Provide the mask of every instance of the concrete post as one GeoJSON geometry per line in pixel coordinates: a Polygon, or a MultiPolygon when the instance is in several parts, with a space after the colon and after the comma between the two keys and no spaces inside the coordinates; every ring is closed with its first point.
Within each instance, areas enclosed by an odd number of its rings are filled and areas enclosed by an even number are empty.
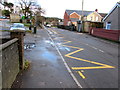
{"type": "Polygon", "coordinates": [[[19,65],[20,69],[24,69],[24,35],[25,31],[15,30],[13,31],[11,31],[10,35],[12,39],[14,38],[18,38],[18,42],[19,46],[18,44],[19,54],[19,65]]]}

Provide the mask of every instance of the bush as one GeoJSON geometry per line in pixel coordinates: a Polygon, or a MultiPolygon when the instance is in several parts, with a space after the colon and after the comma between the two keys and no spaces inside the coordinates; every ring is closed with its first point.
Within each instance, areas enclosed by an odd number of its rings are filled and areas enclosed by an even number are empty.
{"type": "Polygon", "coordinates": [[[63,25],[59,25],[56,27],[60,28],[65,29],[65,26],[63,25]]]}
{"type": "Polygon", "coordinates": [[[2,10],[2,15],[9,16],[10,16],[10,13],[12,13],[8,10],[2,10]]]}
{"type": "Polygon", "coordinates": [[[27,70],[30,66],[30,61],[26,60],[25,59],[24,66],[24,70],[27,70]]]}
{"type": "Polygon", "coordinates": [[[74,25],[66,26],[62,25],[58,25],[57,27],[63,29],[69,30],[73,31],[76,30],[75,26],[74,25]]]}

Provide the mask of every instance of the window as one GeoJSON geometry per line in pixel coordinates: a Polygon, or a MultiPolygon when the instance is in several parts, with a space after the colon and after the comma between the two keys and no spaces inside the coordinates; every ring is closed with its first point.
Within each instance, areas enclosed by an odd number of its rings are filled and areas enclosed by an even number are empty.
{"type": "Polygon", "coordinates": [[[111,22],[106,22],[106,29],[109,29],[110,31],[111,26],[111,22]]]}
{"type": "Polygon", "coordinates": [[[90,18],[92,22],[93,17],[91,16],[90,18]]]}
{"type": "Polygon", "coordinates": [[[96,18],[96,21],[98,21],[98,15],[96,18]]]}

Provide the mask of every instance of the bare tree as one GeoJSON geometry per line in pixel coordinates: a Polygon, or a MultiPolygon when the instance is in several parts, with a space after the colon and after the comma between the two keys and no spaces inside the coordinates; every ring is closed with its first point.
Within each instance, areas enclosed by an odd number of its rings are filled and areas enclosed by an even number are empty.
{"type": "Polygon", "coordinates": [[[34,1],[32,0],[19,0],[19,3],[21,7],[23,13],[25,17],[28,17],[28,14],[31,13],[31,9],[30,11],[31,6],[35,4],[35,0],[34,1]]]}
{"type": "Polygon", "coordinates": [[[19,0],[19,3],[21,7],[22,11],[23,15],[24,13],[25,18],[28,18],[28,16],[34,16],[32,20],[34,26],[35,25],[36,26],[42,24],[43,17],[40,15],[45,13],[45,9],[44,11],[39,4],[38,5],[37,1],[33,0],[19,0]]]}

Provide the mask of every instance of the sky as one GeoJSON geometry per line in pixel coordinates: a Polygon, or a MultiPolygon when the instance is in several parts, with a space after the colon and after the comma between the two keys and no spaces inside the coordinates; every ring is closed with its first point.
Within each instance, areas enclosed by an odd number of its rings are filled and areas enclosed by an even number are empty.
{"type": "MultiPolygon", "coordinates": [[[[67,9],[72,10],[82,10],[82,4],[82,0],[38,0],[38,2],[45,11],[45,15],[44,16],[50,17],[54,17],[63,18],[65,10],[67,9]]],[[[109,13],[109,12],[115,5],[118,1],[120,1],[120,0],[88,0],[84,0],[84,7],[83,9],[89,11],[95,11],[93,10],[98,9],[98,12],[101,13],[109,13]]],[[[17,0],[9,0],[8,1],[14,2],[17,0]]]]}

